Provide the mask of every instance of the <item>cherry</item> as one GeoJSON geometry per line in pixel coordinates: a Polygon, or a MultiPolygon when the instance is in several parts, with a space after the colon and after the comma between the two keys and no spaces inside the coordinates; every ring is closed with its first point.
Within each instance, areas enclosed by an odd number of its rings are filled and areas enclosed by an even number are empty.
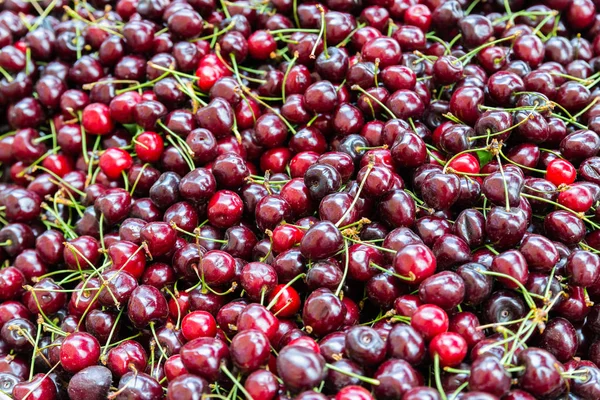
{"type": "Polygon", "coordinates": [[[136,372],[129,372],[121,377],[118,387],[119,397],[143,398],[144,396],[151,397],[158,397],[163,396],[163,387],[152,377],[146,373],[134,371],[136,372]]]}
{"type": "Polygon", "coordinates": [[[282,379],[287,388],[296,392],[309,389],[313,387],[318,386],[325,377],[325,360],[321,355],[301,346],[287,346],[279,352],[277,359],[277,369],[279,377],[282,379]]]}
{"type": "Polygon", "coordinates": [[[108,367],[115,376],[120,377],[131,371],[139,371],[145,369],[147,361],[147,357],[146,352],[140,344],[130,339],[119,344],[108,352],[107,363],[108,367]]]}
{"type": "Polygon", "coordinates": [[[270,355],[270,349],[269,340],[265,334],[259,330],[249,329],[239,333],[233,337],[230,348],[232,363],[243,372],[252,372],[256,370],[261,366],[267,363],[270,355]]]}
{"type": "Polygon", "coordinates": [[[439,357],[440,366],[455,366],[460,364],[466,356],[468,347],[466,342],[463,337],[453,332],[444,332],[435,336],[431,341],[429,345],[429,350],[432,357],[439,357]]]}
{"type": "Polygon", "coordinates": [[[428,305],[426,304],[419,307],[414,313],[411,319],[411,326],[423,335],[428,340],[432,339],[439,334],[446,332],[448,330],[449,322],[447,314],[440,308],[434,305],[428,305]]]}
{"type": "Polygon", "coordinates": [[[309,332],[318,336],[322,336],[335,330],[343,323],[345,315],[345,307],[338,297],[333,294],[330,290],[323,288],[313,292],[306,301],[303,309],[302,318],[305,325],[309,327],[309,332]]]}
{"type": "Polygon", "coordinates": [[[106,135],[114,129],[114,124],[111,118],[109,108],[105,104],[99,103],[93,103],[88,105],[83,109],[82,118],[82,125],[86,132],[96,135],[106,135]]]}
{"type": "Polygon", "coordinates": [[[229,356],[229,352],[228,348],[222,340],[214,338],[208,338],[198,338],[188,342],[182,347],[180,353],[182,362],[187,370],[208,380],[213,381],[217,379],[221,373],[221,367],[226,364],[229,356]]]}
{"type": "Polygon", "coordinates": [[[469,377],[469,390],[476,391],[487,392],[497,396],[501,396],[510,390],[511,383],[510,380],[510,375],[496,357],[489,355],[477,358],[473,363],[471,367],[471,373],[469,377]]]}
{"type": "Polygon", "coordinates": [[[168,253],[171,251],[176,240],[176,232],[167,223],[161,222],[150,222],[141,229],[140,234],[142,241],[147,244],[149,252],[155,257],[157,257],[168,253]]]}
{"type": "Polygon", "coordinates": [[[151,163],[155,162],[159,160],[162,154],[164,145],[161,137],[156,133],[147,131],[137,136],[136,141],[134,148],[137,156],[140,160],[144,162],[151,163]]]}
{"type": "Polygon", "coordinates": [[[100,345],[97,339],[88,333],[80,332],[75,332],[66,337],[60,348],[60,358],[61,366],[67,371],[73,373],[79,372],[85,368],[96,364],[100,355],[100,345]]]}
{"type": "Polygon", "coordinates": [[[165,321],[168,315],[168,307],[166,299],[159,290],[152,286],[144,285],[139,285],[131,294],[128,304],[128,316],[133,324],[140,329],[150,324],[157,323],[161,323],[165,321]]]}
{"type": "Polygon", "coordinates": [[[172,400],[183,398],[192,398],[210,393],[208,382],[204,379],[190,374],[183,374],[169,381],[169,384],[167,390],[167,399],[172,400]]]}
{"type": "Polygon", "coordinates": [[[12,392],[13,399],[23,400],[25,399],[38,400],[54,400],[58,398],[56,385],[50,377],[44,374],[37,374],[29,381],[24,381],[16,384],[12,392]]]}
{"type": "Polygon", "coordinates": [[[246,379],[244,386],[247,392],[254,398],[274,399],[276,395],[279,385],[274,374],[266,370],[260,370],[260,369],[251,373],[246,379]]]}
{"type": "Polygon", "coordinates": [[[419,372],[412,368],[410,364],[404,360],[390,359],[381,364],[372,377],[381,383],[374,388],[374,393],[377,398],[401,398],[407,392],[414,387],[419,386],[422,379],[419,372]]]}
{"type": "Polygon", "coordinates": [[[217,332],[217,326],[214,317],[210,314],[204,311],[194,311],[182,318],[181,329],[184,337],[188,340],[192,340],[201,337],[214,337],[217,332]]]}
{"type": "Polygon", "coordinates": [[[394,257],[393,264],[394,270],[400,275],[415,283],[419,283],[433,274],[436,268],[436,260],[431,250],[422,244],[411,244],[399,250],[394,257]]]}
{"type": "Polygon", "coordinates": [[[396,324],[389,333],[387,344],[387,352],[391,357],[405,360],[413,365],[418,365],[423,361],[426,353],[425,350],[425,344],[423,336],[414,328],[412,326],[401,324],[396,324]]]}
{"type": "Polygon", "coordinates": [[[544,350],[535,348],[529,348],[519,353],[517,357],[520,363],[524,365],[525,369],[519,379],[520,386],[525,390],[537,396],[549,395],[559,393],[564,390],[565,382],[561,375],[558,362],[551,354],[544,350]]]}

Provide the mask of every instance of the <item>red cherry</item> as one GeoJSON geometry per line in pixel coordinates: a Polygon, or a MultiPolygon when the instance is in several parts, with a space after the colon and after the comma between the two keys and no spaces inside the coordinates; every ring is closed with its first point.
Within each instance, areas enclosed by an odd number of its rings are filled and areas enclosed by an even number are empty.
{"type": "Polygon", "coordinates": [[[188,340],[192,340],[201,337],[215,337],[217,333],[217,326],[214,317],[209,313],[205,311],[194,311],[191,313],[186,315],[182,320],[181,327],[183,336],[188,340]]]}
{"type": "Polygon", "coordinates": [[[252,58],[259,60],[268,60],[271,54],[277,50],[277,44],[275,40],[269,31],[259,30],[253,33],[248,39],[248,51],[252,58]]]}
{"type": "Polygon", "coordinates": [[[124,150],[117,148],[109,148],[100,156],[99,165],[102,172],[111,180],[117,180],[122,176],[122,172],[126,171],[134,164],[131,155],[124,150]]]}
{"type": "Polygon", "coordinates": [[[151,163],[158,161],[163,153],[164,143],[160,135],[154,132],[147,131],[140,134],[135,140],[134,150],[138,157],[142,162],[151,163]]]}
{"type": "Polygon", "coordinates": [[[341,389],[335,396],[335,400],[373,400],[373,397],[369,391],[361,386],[351,385],[352,386],[347,386],[341,389]]]}
{"type": "Polygon", "coordinates": [[[69,172],[73,171],[73,164],[71,159],[62,154],[51,154],[43,160],[42,165],[45,168],[49,170],[58,176],[62,177],[69,172]]]}
{"type": "Polygon", "coordinates": [[[304,236],[304,230],[294,226],[286,224],[277,226],[273,231],[272,236],[272,250],[277,253],[281,253],[299,244],[304,236]]]}
{"type": "Polygon", "coordinates": [[[436,269],[436,259],[433,253],[428,247],[423,244],[413,244],[405,247],[396,253],[393,263],[393,267],[399,275],[409,278],[413,283],[417,284],[432,275],[436,269]]]}
{"type": "Polygon", "coordinates": [[[217,80],[225,76],[232,76],[231,72],[222,61],[218,58],[216,54],[209,54],[201,59],[197,70],[196,71],[196,75],[199,79],[198,84],[201,90],[206,92],[210,90],[217,80]]]}
{"type": "Polygon", "coordinates": [[[467,353],[468,347],[467,343],[461,335],[453,332],[445,332],[439,334],[432,339],[429,346],[430,355],[433,357],[437,354],[439,357],[440,364],[443,368],[447,366],[451,367],[459,365],[464,359],[467,353]]]}
{"type": "Polygon", "coordinates": [[[207,217],[210,223],[217,228],[223,228],[225,229],[238,223],[241,219],[244,207],[241,198],[234,192],[226,190],[221,190],[214,194],[209,201],[207,209],[208,210],[207,217]]]}
{"type": "Polygon", "coordinates": [[[555,159],[548,164],[546,171],[546,179],[551,182],[557,186],[561,184],[570,184],[574,182],[576,178],[576,170],[574,166],[568,161],[563,159],[555,159]]]}
{"type": "Polygon", "coordinates": [[[82,125],[86,132],[95,135],[105,135],[111,132],[115,126],[110,115],[110,110],[108,106],[102,103],[92,103],[85,107],[82,114],[82,125]]]}
{"type": "Polygon", "coordinates": [[[293,287],[281,284],[276,286],[269,297],[269,301],[272,301],[277,295],[279,296],[271,310],[276,316],[284,318],[292,317],[299,311],[301,304],[301,299],[297,292],[293,287]]]}
{"type": "Polygon", "coordinates": [[[416,310],[411,318],[411,326],[421,333],[426,339],[431,339],[439,334],[447,331],[449,326],[449,320],[445,311],[439,307],[431,304],[426,304],[421,306],[416,310]]]}
{"type": "Polygon", "coordinates": [[[479,159],[470,153],[465,153],[455,158],[448,164],[448,168],[452,168],[454,170],[458,172],[473,174],[479,173],[480,169],[479,159]]]}
{"type": "Polygon", "coordinates": [[[70,373],[76,373],[85,368],[96,364],[100,356],[100,345],[97,339],[88,333],[82,332],[75,332],[66,337],[60,348],[60,361],[63,368],[70,373]]]}
{"type": "Polygon", "coordinates": [[[303,346],[316,353],[320,353],[320,348],[317,342],[312,338],[308,336],[302,336],[297,338],[290,341],[286,346],[303,346]]]}
{"type": "Polygon", "coordinates": [[[558,203],[576,212],[585,212],[589,210],[593,204],[594,199],[592,193],[587,187],[583,186],[573,186],[561,192],[560,193],[557,199],[558,203]]]}

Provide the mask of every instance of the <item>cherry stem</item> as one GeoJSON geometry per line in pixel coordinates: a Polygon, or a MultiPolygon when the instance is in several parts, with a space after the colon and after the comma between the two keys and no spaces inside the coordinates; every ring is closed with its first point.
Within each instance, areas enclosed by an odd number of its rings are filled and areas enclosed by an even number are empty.
{"type": "Polygon", "coordinates": [[[434,376],[436,387],[441,396],[443,400],[447,400],[447,397],[444,390],[443,391],[443,386],[441,382],[440,369],[440,365],[439,354],[435,353],[433,357],[434,359],[434,376]]]}
{"type": "Polygon", "coordinates": [[[122,308],[119,312],[112,327],[107,340],[103,348],[101,353],[101,357],[106,355],[107,352],[111,341],[117,326],[118,326],[119,321],[122,314],[123,314],[124,308],[122,308]]]}
{"type": "Polygon", "coordinates": [[[149,326],[154,338],[155,342],[165,359],[168,359],[168,357],[165,352],[161,344],[158,339],[155,329],[154,324],[155,326],[155,322],[150,322],[149,326]]]}
{"type": "Polygon", "coordinates": [[[461,57],[458,60],[462,62],[465,60],[469,59],[473,56],[478,53],[482,50],[486,48],[494,45],[499,43],[515,39],[515,38],[519,36],[517,34],[513,34],[513,35],[503,38],[498,39],[490,42],[484,43],[484,44],[477,47],[461,57]]]}
{"type": "Polygon", "coordinates": [[[481,269],[477,269],[478,272],[484,275],[487,275],[499,278],[507,279],[515,284],[523,291],[523,295],[529,307],[532,309],[538,308],[527,290],[520,281],[511,276],[507,274],[486,270],[481,269]]]}
{"type": "Polygon", "coordinates": [[[3,68],[0,65],[0,72],[8,82],[12,82],[13,80],[12,76],[3,68]]]}
{"type": "Polygon", "coordinates": [[[395,277],[404,281],[408,281],[410,282],[414,281],[414,274],[412,278],[403,276],[391,271],[390,269],[387,269],[371,261],[369,264],[370,266],[379,270],[383,272],[391,275],[395,277]]]}
{"type": "Polygon", "coordinates": [[[359,380],[372,385],[376,386],[380,385],[381,382],[379,380],[371,378],[356,374],[352,372],[336,366],[332,364],[328,363],[325,364],[327,368],[347,376],[352,377],[359,380]]]}
{"type": "Polygon", "coordinates": [[[229,370],[225,364],[222,364],[220,368],[221,370],[232,382],[247,398],[249,400],[254,400],[253,398],[239,381],[239,379],[236,379],[233,375],[229,370]]]}
{"type": "Polygon", "coordinates": [[[294,56],[290,62],[289,62],[284,75],[282,85],[282,100],[284,104],[286,102],[286,98],[285,89],[287,80],[291,69],[294,65],[299,55],[297,51],[294,54],[294,56]]]}
{"type": "Polygon", "coordinates": [[[450,367],[445,367],[442,369],[446,372],[448,372],[456,374],[461,374],[470,375],[471,371],[470,370],[462,369],[458,369],[450,367]]]}
{"type": "Polygon", "coordinates": [[[396,119],[397,118],[393,112],[384,104],[378,99],[369,93],[364,89],[358,85],[353,85],[350,89],[358,91],[364,94],[374,101],[384,109],[389,115],[392,119],[396,119]]]}
{"type": "Polygon", "coordinates": [[[350,238],[352,237],[346,237],[346,239],[356,243],[364,244],[365,245],[382,251],[389,252],[395,254],[397,253],[397,251],[383,247],[374,245],[367,242],[359,241],[361,240],[350,238]]]}
{"type": "Polygon", "coordinates": [[[335,295],[337,297],[339,297],[346,279],[348,271],[349,265],[349,258],[348,241],[344,239],[345,264],[344,267],[343,275],[341,280],[336,290],[335,295]]]}
{"type": "Polygon", "coordinates": [[[366,173],[361,182],[352,202],[348,208],[341,217],[335,224],[336,228],[339,228],[340,224],[344,221],[355,206],[359,199],[360,194],[366,182],[366,181],[374,166],[373,162],[369,162],[366,173]]]}
{"type": "Polygon", "coordinates": [[[507,212],[510,212],[510,206],[509,197],[508,186],[505,175],[503,166],[502,165],[499,155],[497,154],[496,156],[499,168],[500,171],[503,179],[504,192],[505,196],[505,208],[507,212]]]}
{"type": "MultiPolygon", "coordinates": [[[[36,353],[38,352],[39,345],[38,345],[41,333],[43,319],[42,321],[38,320],[37,323],[37,328],[36,339],[35,339],[33,352],[30,365],[30,369],[29,380],[33,378],[35,366],[36,353]]],[[[40,354],[45,360],[46,358],[41,352],[40,354]]],[[[46,359],[46,361],[50,367],[52,365],[46,359]]]]}

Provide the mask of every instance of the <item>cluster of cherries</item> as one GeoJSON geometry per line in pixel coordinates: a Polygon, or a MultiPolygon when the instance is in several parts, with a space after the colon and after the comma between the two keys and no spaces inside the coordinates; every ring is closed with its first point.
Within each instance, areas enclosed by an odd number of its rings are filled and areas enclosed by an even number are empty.
{"type": "Polygon", "coordinates": [[[0,398],[39,400],[471,400],[600,400],[600,303],[600,230],[600,3],[589,0],[442,0],[270,0],[5,0],[0,3],[0,351],[0,398]]]}

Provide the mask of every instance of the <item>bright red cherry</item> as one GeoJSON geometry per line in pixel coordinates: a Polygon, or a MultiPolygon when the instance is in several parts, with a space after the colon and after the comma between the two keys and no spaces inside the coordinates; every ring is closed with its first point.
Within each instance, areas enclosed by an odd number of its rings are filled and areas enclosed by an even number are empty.
{"type": "Polygon", "coordinates": [[[419,283],[430,276],[435,272],[437,264],[436,259],[433,253],[428,247],[423,244],[413,244],[405,247],[396,253],[393,263],[393,267],[398,274],[405,277],[409,280],[416,284],[419,283]]]}
{"type": "Polygon", "coordinates": [[[259,30],[253,33],[248,39],[248,51],[252,58],[259,60],[268,60],[271,54],[277,50],[277,44],[275,40],[269,31],[259,30]]]}
{"type": "Polygon", "coordinates": [[[279,225],[273,230],[271,239],[272,243],[272,250],[277,253],[281,253],[288,250],[294,246],[299,245],[304,235],[304,230],[292,225],[284,224],[286,225],[279,225]]]}
{"type": "Polygon", "coordinates": [[[297,292],[293,287],[282,284],[276,286],[269,297],[269,301],[272,301],[277,296],[276,301],[271,310],[276,316],[283,318],[288,318],[294,316],[299,311],[301,304],[301,299],[297,292]]]}
{"type": "Polygon", "coordinates": [[[447,331],[449,326],[449,321],[448,316],[444,310],[437,306],[429,304],[426,304],[421,306],[416,310],[411,318],[411,326],[421,333],[427,340],[431,339],[439,334],[447,331]]]}
{"type": "Polygon", "coordinates": [[[546,171],[546,179],[551,182],[557,186],[561,184],[570,184],[574,182],[576,178],[577,173],[575,168],[569,161],[562,159],[555,159],[548,164],[546,171]]]}
{"type": "Polygon", "coordinates": [[[217,326],[214,317],[209,313],[205,311],[193,311],[182,319],[181,327],[183,335],[187,340],[192,340],[201,337],[215,337],[217,333],[217,326]]]}
{"type": "Polygon", "coordinates": [[[57,176],[62,177],[69,172],[73,171],[73,163],[71,159],[62,154],[51,154],[45,158],[42,162],[42,166],[57,175],[57,176]]]}
{"type": "Polygon", "coordinates": [[[451,160],[447,167],[459,172],[473,174],[479,173],[480,168],[479,159],[470,153],[465,153],[451,160]]]}
{"type": "Polygon", "coordinates": [[[593,204],[594,198],[591,192],[587,187],[583,186],[573,186],[559,193],[557,200],[558,203],[576,212],[585,212],[589,210],[593,204]]]}
{"type": "Polygon", "coordinates": [[[440,364],[443,368],[447,366],[451,367],[459,365],[464,359],[467,353],[468,347],[467,343],[461,335],[453,332],[445,332],[439,334],[432,339],[429,346],[430,355],[433,357],[437,354],[439,357],[440,364]]]}
{"type": "Polygon", "coordinates": [[[99,163],[100,168],[107,177],[112,180],[116,180],[120,178],[123,172],[129,169],[133,164],[133,160],[130,154],[119,148],[109,148],[100,156],[99,163]]]}
{"type": "Polygon", "coordinates": [[[105,135],[111,132],[115,126],[110,116],[110,110],[108,106],[102,103],[92,103],[85,107],[82,114],[82,125],[86,132],[95,135],[105,135]]]}
{"type": "Polygon", "coordinates": [[[97,339],[88,333],[82,332],[75,332],[66,337],[60,348],[60,361],[63,368],[70,373],[76,373],[85,368],[96,364],[100,356],[100,345],[97,339]]]}
{"type": "Polygon", "coordinates": [[[135,152],[137,156],[142,162],[153,163],[159,160],[163,152],[164,144],[162,137],[155,132],[147,131],[137,136],[134,147],[135,152]]]}
{"type": "Polygon", "coordinates": [[[373,397],[370,392],[366,389],[360,386],[355,385],[351,385],[343,388],[335,395],[335,400],[373,400],[373,397]]]}

